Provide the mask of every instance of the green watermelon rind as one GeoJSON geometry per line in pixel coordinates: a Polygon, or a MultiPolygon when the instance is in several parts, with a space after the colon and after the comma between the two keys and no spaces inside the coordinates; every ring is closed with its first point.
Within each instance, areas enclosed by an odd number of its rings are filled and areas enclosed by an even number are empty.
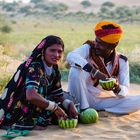
{"type": "Polygon", "coordinates": [[[58,123],[59,127],[64,129],[69,128],[76,128],[78,123],[78,120],[76,119],[69,119],[65,120],[62,119],[58,120],[58,123]]]}
{"type": "Polygon", "coordinates": [[[74,125],[73,120],[69,120],[69,128],[74,128],[74,125]]]}
{"type": "Polygon", "coordinates": [[[74,119],[74,128],[76,128],[78,124],[78,119],[74,119]]]}
{"type": "Polygon", "coordinates": [[[114,78],[109,78],[107,81],[99,80],[99,82],[103,89],[106,89],[114,87],[115,82],[116,84],[116,79],[114,78]]]}

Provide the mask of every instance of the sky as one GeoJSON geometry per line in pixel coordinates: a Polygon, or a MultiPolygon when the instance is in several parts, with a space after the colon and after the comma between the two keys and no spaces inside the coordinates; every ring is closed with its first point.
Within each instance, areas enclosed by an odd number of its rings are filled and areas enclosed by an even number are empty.
{"type": "MultiPolygon", "coordinates": [[[[0,0],[1,1],[11,2],[16,1],[20,1],[18,0],[0,0]]],[[[19,0],[22,1],[23,3],[27,3],[31,0],[19,0]]]]}

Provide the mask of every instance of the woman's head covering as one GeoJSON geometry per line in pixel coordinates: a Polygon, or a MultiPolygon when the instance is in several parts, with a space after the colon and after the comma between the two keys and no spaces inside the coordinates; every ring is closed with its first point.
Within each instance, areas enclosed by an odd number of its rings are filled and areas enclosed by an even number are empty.
{"type": "Polygon", "coordinates": [[[40,56],[42,55],[42,51],[43,51],[49,47],[55,44],[58,44],[62,46],[62,47],[64,51],[64,45],[63,41],[60,37],[52,35],[50,35],[48,36],[41,41],[32,52],[31,56],[28,58],[25,64],[26,69],[32,61],[36,59],[40,56]]]}
{"type": "Polygon", "coordinates": [[[114,22],[108,21],[102,21],[98,23],[97,24],[95,27],[95,33],[96,37],[97,37],[103,41],[107,43],[113,44],[119,41],[122,36],[123,32],[122,28],[121,27],[121,26],[114,22]]]}
{"type": "Polygon", "coordinates": [[[44,49],[45,49],[51,46],[52,45],[57,44],[62,46],[62,47],[64,51],[64,45],[63,41],[60,37],[52,35],[47,36],[45,39],[45,43],[46,41],[45,45],[44,49]]]}

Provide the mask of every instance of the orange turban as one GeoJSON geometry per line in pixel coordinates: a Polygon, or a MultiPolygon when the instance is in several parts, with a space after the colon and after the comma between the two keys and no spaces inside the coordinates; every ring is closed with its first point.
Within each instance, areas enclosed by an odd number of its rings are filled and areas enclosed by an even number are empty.
{"type": "Polygon", "coordinates": [[[119,41],[122,36],[123,31],[122,30],[121,26],[116,23],[108,21],[101,21],[103,22],[99,22],[95,27],[95,35],[100,39],[105,42],[112,44],[113,44],[119,41]]]}

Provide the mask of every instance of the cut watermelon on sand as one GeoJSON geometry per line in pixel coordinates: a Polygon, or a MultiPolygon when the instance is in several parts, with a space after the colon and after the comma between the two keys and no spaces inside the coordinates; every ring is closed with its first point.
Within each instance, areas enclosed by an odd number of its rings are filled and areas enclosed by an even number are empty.
{"type": "Polygon", "coordinates": [[[76,128],[78,123],[78,120],[76,119],[69,119],[63,120],[65,119],[61,119],[57,121],[59,122],[58,123],[59,127],[64,129],[69,128],[76,128]]]}

